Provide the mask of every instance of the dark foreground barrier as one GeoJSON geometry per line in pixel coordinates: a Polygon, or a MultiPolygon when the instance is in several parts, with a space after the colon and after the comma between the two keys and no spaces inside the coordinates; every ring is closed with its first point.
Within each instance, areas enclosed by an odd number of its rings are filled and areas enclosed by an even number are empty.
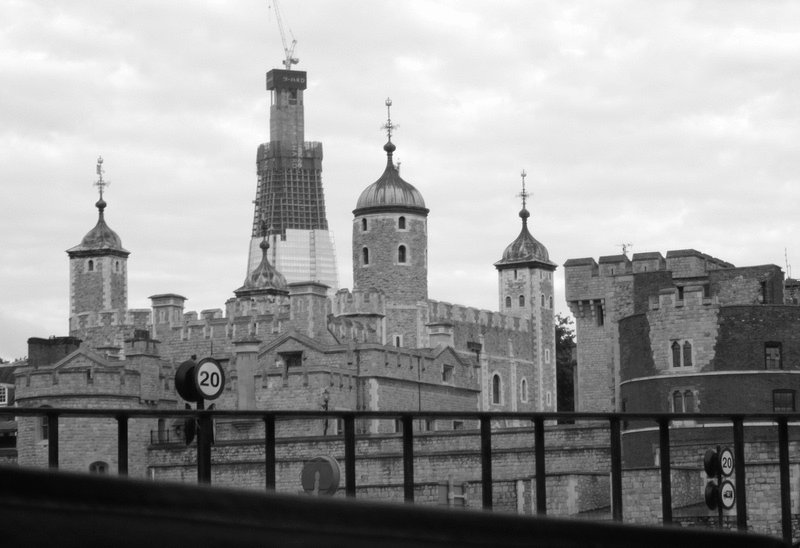
{"type": "Polygon", "coordinates": [[[607,523],[440,509],[409,505],[392,505],[353,500],[259,493],[203,486],[151,482],[49,471],[38,471],[0,466],[0,520],[3,546],[154,548],[164,547],[292,547],[305,546],[362,548],[423,547],[627,547],[634,548],[784,547],[780,539],[750,534],[673,527],[647,527],[607,523]]]}

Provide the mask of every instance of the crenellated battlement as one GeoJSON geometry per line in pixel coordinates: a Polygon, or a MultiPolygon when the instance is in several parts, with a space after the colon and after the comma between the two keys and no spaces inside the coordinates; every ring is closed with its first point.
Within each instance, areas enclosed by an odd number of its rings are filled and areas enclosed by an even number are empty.
{"type": "Polygon", "coordinates": [[[523,332],[530,332],[530,322],[526,319],[497,312],[432,300],[428,300],[429,308],[429,322],[461,322],[489,328],[523,332]]]}
{"type": "Polygon", "coordinates": [[[650,310],[654,310],[670,308],[685,308],[700,307],[718,304],[718,300],[717,296],[705,297],[705,288],[701,285],[685,286],[679,289],[675,287],[661,289],[658,294],[649,296],[649,306],[650,310]]]}
{"type": "Polygon", "coordinates": [[[69,318],[70,326],[70,332],[76,332],[101,327],[111,327],[115,326],[139,329],[146,329],[151,321],[151,309],[130,309],[125,311],[115,310],[104,310],[93,312],[85,312],[73,315],[69,318]]]}
{"type": "Polygon", "coordinates": [[[355,289],[351,291],[347,289],[341,289],[334,295],[333,302],[333,313],[337,316],[355,316],[359,315],[368,316],[386,316],[386,311],[385,296],[382,291],[374,289],[363,290],[359,289],[355,289]]]}

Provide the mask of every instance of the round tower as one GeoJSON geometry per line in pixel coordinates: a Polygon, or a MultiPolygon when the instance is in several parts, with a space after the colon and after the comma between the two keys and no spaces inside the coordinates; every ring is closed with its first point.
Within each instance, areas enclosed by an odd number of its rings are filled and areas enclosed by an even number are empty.
{"type": "Polygon", "coordinates": [[[95,183],[99,190],[100,198],[96,203],[99,213],[97,224],[84,237],[80,244],[67,250],[70,262],[70,336],[85,337],[83,331],[87,326],[99,323],[98,316],[102,312],[115,316],[111,323],[122,323],[127,307],[127,259],[130,253],[122,247],[120,237],[105,223],[104,212],[107,204],[103,198],[103,191],[108,182],[103,179],[103,160],[101,156],[97,161],[97,169],[98,179],[95,183]]]}
{"type": "Polygon", "coordinates": [[[522,208],[519,214],[522,224],[521,232],[513,242],[505,248],[501,260],[495,263],[499,279],[499,308],[502,313],[530,320],[534,351],[533,360],[535,370],[527,372],[526,390],[533,387],[535,391],[528,400],[536,403],[536,410],[556,411],[556,370],[553,273],[557,265],[550,260],[546,247],[533,237],[528,228],[529,212],[526,208],[527,193],[525,189],[526,172],[522,171],[522,208]]]}
{"type": "Polygon", "coordinates": [[[384,341],[395,346],[414,347],[424,346],[424,328],[427,318],[427,209],[421,194],[415,187],[402,179],[392,159],[396,146],[391,142],[392,124],[390,115],[391,99],[386,99],[388,120],[385,126],[389,140],[384,146],[387,156],[386,168],[380,178],[361,193],[354,211],[353,230],[353,270],[354,290],[376,289],[383,292],[386,298],[387,320],[385,326],[384,341]]]}

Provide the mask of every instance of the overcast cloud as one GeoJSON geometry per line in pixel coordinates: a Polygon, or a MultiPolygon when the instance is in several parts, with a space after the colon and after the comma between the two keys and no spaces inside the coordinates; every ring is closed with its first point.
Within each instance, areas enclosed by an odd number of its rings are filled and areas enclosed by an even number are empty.
{"type": "MultiPolygon", "coordinates": [[[[532,230],[559,266],[570,258],[618,254],[622,243],[633,243],[633,252],[694,248],[741,266],[759,264],[800,261],[797,239],[800,160],[800,3],[735,1],[505,1],[282,1],[282,15],[298,41],[295,52],[310,81],[305,96],[306,140],[324,143],[323,175],[329,222],[336,239],[341,286],[351,287],[351,218],[359,193],[383,173],[385,97],[393,98],[392,119],[400,126],[394,137],[403,177],[421,191],[429,208],[429,291],[431,298],[494,310],[498,304],[495,262],[520,230],[520,170],[527,170],[532,230]]],[[[108,181],[106,219],[132,253],[129,260],[129,307],[146,308],[151,294],[173,292],[188,296],[187,309],[221,308],[244,279],[256,184],[256,146],[268,139],[268,102],[264,72],[280,66],[283,51],[274,15],[266,0],[186,2],[140,1],[121,2],[0,0],[0,199],[4,207],[0,221],[0,358],[25,356],[27,337],[68,334],[68,248],[77,244],[96,222],[95,160],[102,154],[108,181]]],[[[563,313],[563,268],[558,269],[556,301],[563,313]]]]}

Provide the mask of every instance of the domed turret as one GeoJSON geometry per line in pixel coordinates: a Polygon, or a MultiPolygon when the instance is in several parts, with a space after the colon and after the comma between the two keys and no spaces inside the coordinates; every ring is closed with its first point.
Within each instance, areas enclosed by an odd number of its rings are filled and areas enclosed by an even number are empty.
{"type": "Polygon", "coordinates": [[[384,126],[388,138],[384,149],[387,155],[387,164],[382,176],[361,193],[354,211],[352,248],[354,291],[379,291],[384,295],[387,319],[383,329],[385,340],[396,346],[422,347],[427,343],[422,335],[427,313],[427,217],[429,212],[419,190],[401,178],[392,158],[396,148],[391,139],[394,128],[390,115],[391,99],[386,99],[388,117],[384,126]]]}
{"type": "Polygon", "coordinates": [[[247,276],[242,287],[234,291],[235,295],[239,297],[251,296],[257,294],[271,294],[275,295],[279,294],[288,295],[288,286],[285,277],[272,266],[268,260],[267,253],[270,246],[265,235],[260,245],[262,252],[262,259],[259,265],[247,276]]]}
{"type": "Polygon", "coordinates": [[[545,246],[533,237],[530,233],[527,226],[527,220],[530,216],[528,210],[523,207],[519,214],[522,221],[522,228],[520,234],[511,244],[507,246],[503,253],[502,259],[495,264],[495,266],[530,263],[540,263],[548,265],[556,265],[549,260],[549,253],[545,246]]]}
{"type": "Polygon", "coordinates": [[[358,200],[354,215],[360,215],[366,213],[371,213],[395,211],[409,211],[427,214],[428,210],[421,194],[414,186],[402,179],[392,159],[393,153],[396,148],[390,139],[383,148],[387,153],[387,165],[381,177],[362,192],[358,200]]]}
{"type": "Polygon", "coordinates": [[[122,256],[128,256],[129,252],[122,247],[121,240],[117,233],[110,228],[105,221],[104,216],[104,210],[106,207],[106,203],[102,198],[95,204],[99,211],[98,221],[94,228],[89,231],[84,237],[79,245],[66,251],[71,256],[88,256],[96,254],[114,254],[122,256]]]}
{"type": "Polygon", "coordinates": [[[104,212],[107,204],[103,197],[103,193],[109,182],[104,180],[103,160],[100,156],[97,161],[96,171],[98,178],[94,185],[98,187],[99,199],[95,204],[99,212],[96,225],[85,235],[80,244],[67,250],[70,261],[70,335],[86,339],[87,334],[79,329],[79,323],[89,321],[82,315],[113,311],[120,316],[127,312],[127,259],[131,252],[123,248],[120,237],[105,223],[104,212]],[[80,320],[79,315],[85,319],[80,320]]]}

